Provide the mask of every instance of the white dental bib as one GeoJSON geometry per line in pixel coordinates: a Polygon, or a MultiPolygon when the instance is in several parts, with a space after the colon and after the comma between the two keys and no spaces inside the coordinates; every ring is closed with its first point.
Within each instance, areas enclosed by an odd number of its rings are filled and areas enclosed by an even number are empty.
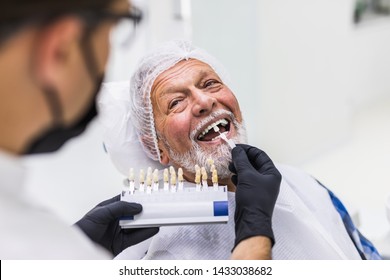
{"type": "MultiPolygon", "coordinates": [[[[274,210],[273,225],[276,243],[272,250],[272,259],[310,259],[361,259],[345,228],[338,212],[334,207],[326,189],[321,186],[310,176],[292,167],[278,165],[277,167],[283,177],[279,196],[274,210]]],[[[177,259],[181,260],[192,259],[229,259],[234,242],[234,225],[235,193],[229,193],[229,220],[228,224],[181,226],[161,227],[159,232],[152,240],[144,259],[177,259]]]]}

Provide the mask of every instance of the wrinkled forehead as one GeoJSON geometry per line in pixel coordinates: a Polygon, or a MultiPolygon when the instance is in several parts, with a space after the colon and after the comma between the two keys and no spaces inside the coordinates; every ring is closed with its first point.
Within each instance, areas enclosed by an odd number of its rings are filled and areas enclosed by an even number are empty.
{"type": "Polygon", "coordinates": [[[153,83],[151,90],[151,96],[152,100],[158,95],[162,93],[175,91],[175,88],[189,82],[193,82],[195,83],[205,77],[210,76],[220,79],[219,75],[216,72],[211,66],[204,62],[196,59],[188,59],[186,60],[182,60],[170,68],[164,71],[156,77],[153,83]]]}

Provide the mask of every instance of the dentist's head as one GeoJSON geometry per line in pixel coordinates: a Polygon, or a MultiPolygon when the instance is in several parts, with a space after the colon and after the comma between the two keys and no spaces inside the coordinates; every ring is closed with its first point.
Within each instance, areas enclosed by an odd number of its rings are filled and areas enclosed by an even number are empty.
{"type": "Polygon", "coordinates": [[[70,138],[79,135],[96,114],[95,99],[103,78],[109,51],[109,32],[122,18],[136,23],[140,17],[129,6],[129,2],[125,0],[71,0],[63,1],[41,0],[5,0],[0,2],[0,132],[0,148],[14,154],[23,154],[49,152],[57,150],[70,138]]]}

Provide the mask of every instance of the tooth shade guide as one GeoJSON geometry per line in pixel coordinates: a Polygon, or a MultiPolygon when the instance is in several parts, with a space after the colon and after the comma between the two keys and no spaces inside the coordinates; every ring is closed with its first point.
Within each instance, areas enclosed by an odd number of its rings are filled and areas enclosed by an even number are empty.
{"type": "Polygon", "coordinates": [[[139,177],[140,183],[143,183],[145,179],[145,174],[143,168],[142,170],[141,168],[139,177]]]}
{"type": "Polygon", "coordinates": [[[201,180],[200,173],[198,174],[196,174],[195,179],[195,183],[198,184],[199,184],[201,180]]]}
{"type": "Polygon", "coordinates": [[[121,198],[122,201],[135,202],[139,203],[143,206],[143,210],[140,214],[134,215],[133,220],[121,219],[119,225],[123,228],[143,228],[160,226],[193,224],[216,223],[226,223],[228,220],[228,206],[227,187],[223,186],[219,187],[218,191],[199,192],[193,187],[185,186],[185,191],[173,193],[171,192],[162,192],[148,194],[137,191],[132,195],[127,194],[121,198]]]}
{"type": "Polygon", "coordinates": [[[144,192],[145,190],[145,185],[142,181],[142,183],[140,183],[139,190],[140,192],[144,192]]]}
{"type": "Polygon", "coordinates": [[[158,179],[159,174],[158,169],[155,169],[153,172],[153,180],[154,182],[158,182],[159,178],[158,179]]]}
{"type": "Polygon", "coordinates": [[[171,178],[171,185],[176,185],[176,175],[172,175],[171,178]]]}
{"type": "MultiPolygon", "coordinates": [[[[163,191],[174,192],[180,191],[187,192],[184,176],[183,168],[173,169],[175,167],[171,166],[161,170],[156,169],[152,170],[150,167],[142,169],[139,169],[139,176],[138,180],[131,181],[125,178],[124,183],[127,187],[126,194],[143,193],[151,194],[164,193],[163,191]]],[[[207,168],[203,167],[195,166],[196,169],[194,190],[201,191],[208,191],[213,189],[215,190],[219,188],[217,171],[214,165],[214,161],[210,158],[206,161],[207,168]]],[[[128,171],[130,176],[130,173],[134,174],[134,170],[135,169],[131,168],[132,172],[128,171]]]]}
{"type": "Polygon", "coordinates": [[[131,194],[133,194],[135,190],[135,182],[134,181],[130,181],[129,184],[129,189],[131,194]]]}
{"type": "Polygon", "coordinates": [[[203,181],[204,179],[207,180],[207,173],[205,167],[201,167],[201,171],[202,179],[203,181]]]}
{"type": "Polygon", "coordinates": [[[159,184],[158,169],[155,169],[153,172],[153,191],[158,191],[159,184]]]}
{"type": "Polygon", "coordinates": [[[196,191],[200,191],[201,190],[201,186],[200,182],[201,180],[200,179],[200,175],[198,176],[196,176],[195,181],[196,187],[196,191]]]}
{"type": "Polygon", "coordinates": [[[130,168],[129,173],[129,179],[128,177],[129,181],[134,181],[135,178],[134,173],[134,169],[132,168],[130,168]]]}
{"type": "Polygon", "coordinates": [[[218,178],[217,171],[215,168],[212,173],[212,179],[213,187],[214,191],[217,191],[219,186],[218,183],[218,178]]]}
{"type": "Polygon", "coordinates": [[[146,184],[146,190],[147,194],[151,194],[152,190],[152,171],[151,167],[148,167],[147,171],[146,184]]]}
{"type": "Polygon", "coordinates": [[[223,133],[219,132],[220,134],[220,136],[230,147],[232,149],[237,146],[235,144],[230,138],[229,140],[226,136],[226,133],[223,133]]]}
{"type": "Polygon", "coordinates": [[[178,185],[178,189],[179,191],[183,191],[184,187],[184,181],[183,172],[182,168],[179,168],[178,171],[178,181],[179,181],[178,185]]]}
{"type": "Polygon", "coordinates": [[[183,170],[184,169],[180,168],[178,170],[178,180],[180,181],[184,181],[183,174],[183,170]]]}
{"type": "Polygon", "coordinates": [[[168,169],[166,168],[164,169],[163,178],[164,183],[165,182],[169,182],[169,176],[168,169]]]}
{"type": "Polygon", "coordinates": [[[147,172],[147,176],[153,177],[152,176],[152,168],[150,167],[148,167],[147,172]]]}
{"type": "Polygon", "coordinates": [[[198,172],[200,174],[201,169],[200,169],[199,165],[195,165],[195,171],[196,175],[198,172]]]}
{"type": "Polygon", "coordinates": [[[149,187],[151,187],[152,183],[152,180],[150,175],[148,175],[146,179],[146,185],[149,187]]]}
{"type": "Polygon", "coordinates": [[[204,167],[202,167],[202,185],[203,189],[201,190],[207,191],[208,189],[207,179],[208,179],[207,173],[204,167]]]}
{"type": "Polygon", "coordinates": [[[144,192],[145,188],[145,183],[144,185],[145,180],[145,176],[144,171],[143,169],[140,170],[139,179],[139,190],[140,192],[144,192]]]}
{"type": "Polygon", "coordinates": [[[218,178],[217,171],[215,168],[212,173],[212,181],[213,183],[217,183],[218,182],[218,178]]]}
{"type": "Polygon", "coordinates": [[[184,189],[184,181],[179,181],[178,185],[178,189],[179,191],[183,191],[184,189]]]}

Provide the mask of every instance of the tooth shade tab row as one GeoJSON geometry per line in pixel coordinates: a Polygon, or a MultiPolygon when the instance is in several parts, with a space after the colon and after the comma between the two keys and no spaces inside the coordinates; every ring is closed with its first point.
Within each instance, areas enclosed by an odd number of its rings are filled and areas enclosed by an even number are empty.
{"type": "MultiPolygon", "coordinates": [[[[182,168],[178,168],[177,173],[173,165],[161,171],[155,169],[153,172],[151,167],[144,169],[140,169],[138,179],[136,183],[134,168],[130,168],[128,178],[124,180],[124,185],[122,195],[126,193],[133,194],[137,192],[145,193],[145,191],[150,194],[162,191],[171,191],[169,192],[183,191],[185,182],[182,168]],[[160,173],[162,173],[162,181],[161,179],[162,189],[160,186],[160,173]],[[145,170],[147,170],[146,175],[145,170]]],[[[206,191],[209,189],[208,180],[211,178],[213,189],[217,189],[218,185],[218,176],[212,159],[206,161],[210,168],[210,177],[205,167],[194,166],[196,171],[194,180],[197,191],[206,191]]]]}
{"type": "Polygon", "coordinates": [[[140,203],[143,209],[141,213],[133,216],[125,217],[121,217],[119,223],[122,228],[137,228],[174,225],[222,223],[227,223],[228,219],[228,207],[227,186],[222,186],[218,185],[218,179],[217,170],[214,168],[209,176],[205,167],[196,166],[195,184],[185,181],[183,177],[183,169],[179,168],[177,171],[172,167],[166,168],[160,172],[156,169],[152,172],[151,168],[141,169],[137,181],[134,180],[134,169],[129,170],[129,178],[125,180],[121,195],[121,201],[140,203]],[[211,178],[212,186],[208,186],[208,178],[211,178]],[[159,172],[162,178],[160,180],[159,172]]]}

